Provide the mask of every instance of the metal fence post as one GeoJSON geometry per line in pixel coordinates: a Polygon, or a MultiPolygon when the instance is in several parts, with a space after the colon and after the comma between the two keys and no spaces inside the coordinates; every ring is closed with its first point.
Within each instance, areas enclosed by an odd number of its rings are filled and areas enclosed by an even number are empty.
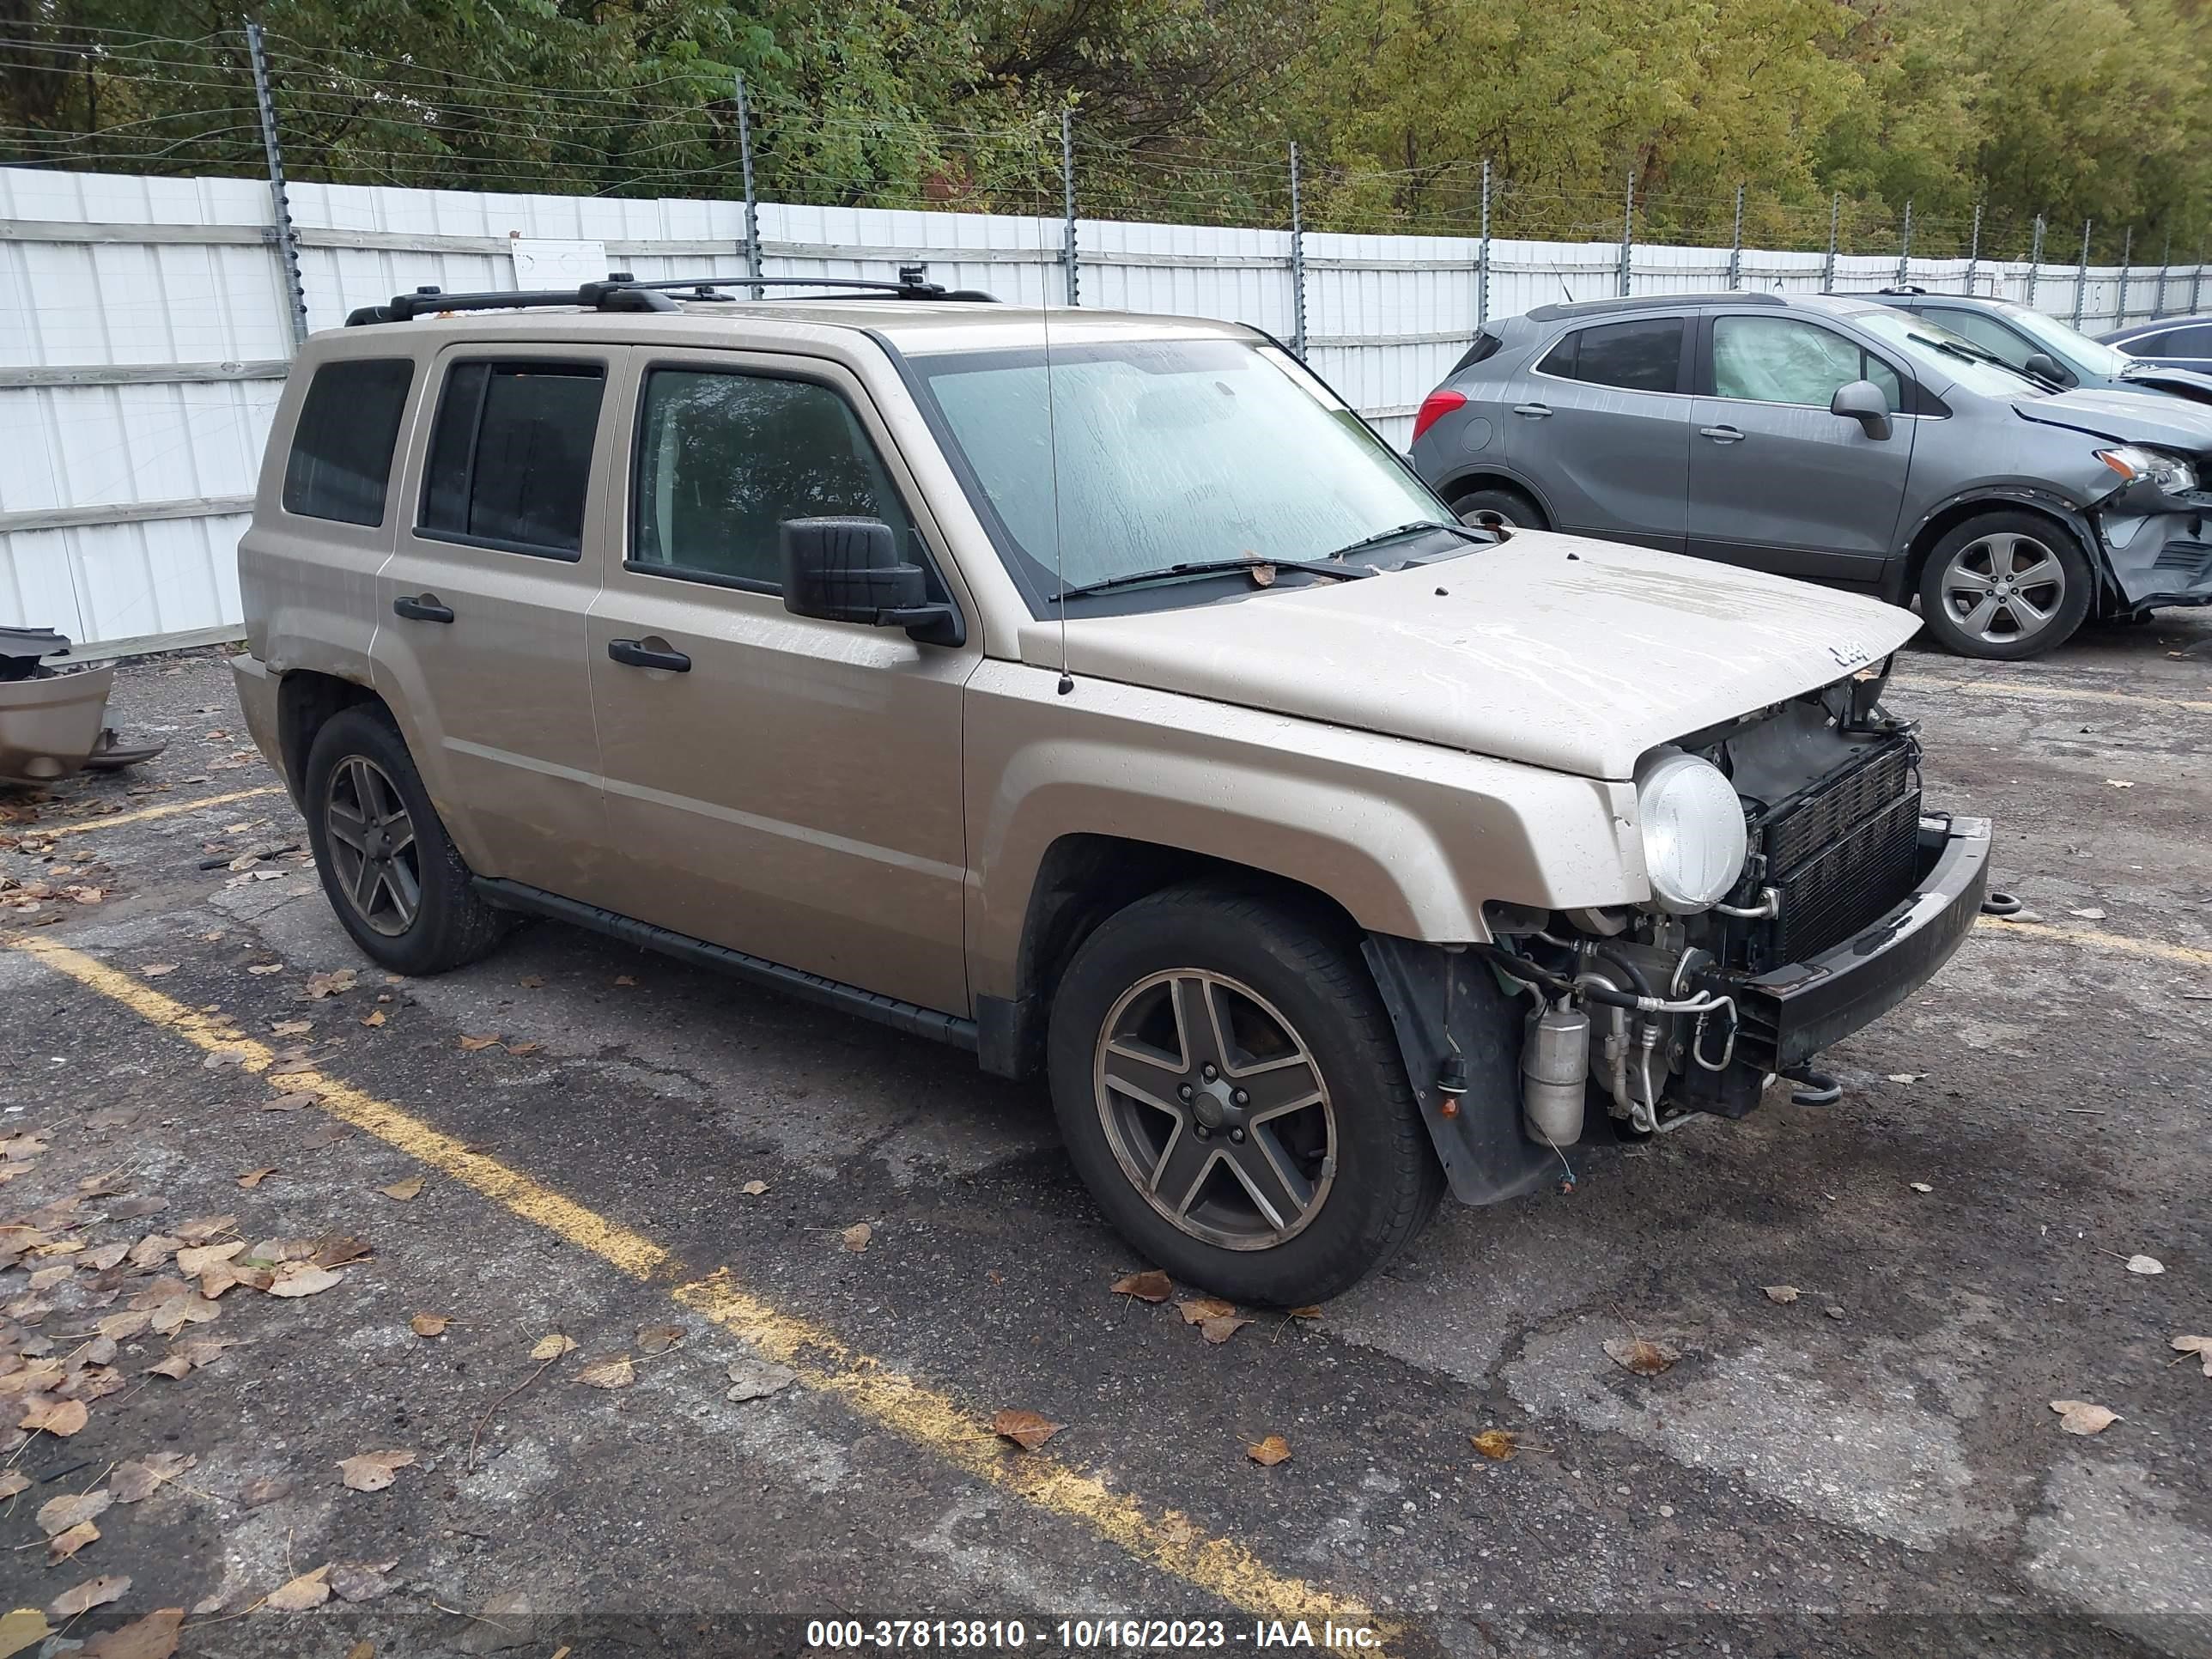
{"type": "Polygon", "coordinates": [[[2164,314],[2164,302],[2171,265],[2172,246],[2172,233],[2169,227],[2165,235],[2152,312],[2152,319],[2156,320],[2164,314]]]}
{"type": "Polygon", "coordinates": [[[1840,191],[1832,194],[1831,222],[1823,276],[1823,291],[1832,291],[1835,289],[1840,207],[1840,191]]]}
{"type": "Polygon", "coordinates": [[[306,340],[308,330],[297,235],[289,210],[275,111],[267,70],[262,30],[258,22],[249,21],[246,26],[260,128],[264,143],[271,196],[276,245],[286,289],[292,335],[295,345],[306,340]]]}
{"type": "Polygon", "coordinates": [[[1478,332],[1486,325],[1491,259],[1491,161],[1486,157],[1481,168],[1480,219],[1480,240],[1477,271],[1477,312],[1478,332]]]}
{"type": "Polygon", "coordinates": [[[2039,213],[2034,219],[2031,249],[2030,267],[2027,278],[2026,302],[2029,307],[2033,308],[2038,282],[2039,264],[2043,256],[2045,229],[2045,217],[2039,213]]]}
{"type": "Polygon", "coordinates": [[[1740,182],[1735,190],[1731,248],[1728,272],[1728,289],[1733,292],[1741,287],[1742,228],[1745,185],[1740,182]]]}
{"type": "Polygon", "coordinates": [[[2116,326],[2125,325],[2130,307],[2130,290],[2131,281],[2131,249],[2132,225],[2124,228],[2124,243],[2118,289],[2116,326]]]}
{"type": "Polygon", "coordinates": [[[2087,274],[2093,220],[2085,218],[2071,322],[2074,327],[2079,329],[2082,320],[2086,296],[2087,274]]]}
{"type": "Polygon", "coordinates": [[[2204,244],[2200,238],[2196,263],[2191,273],[2190,314],[2200,314],[2199,302],[2205,254],[2204,244]]]}
{"type": "Polygon", "coordinates": [[[1983,212],[1983,203],[1978,199],[1974,210],[1970,241],[1970,252],[1966,275],[1966,288],[1970,295],[1973,294],[1978,274],[1979,245],[1983,212]]]}
{"type": "Polygon", "coordinates": [[[1912,199],[1909,198],[1904,207],[1900,253],[1898,269],[1897,283],[1899,287],[1910,287],[1909,264],[1911,241],[1913,204],[1912,199]]]}
{"type": "Polygon", "coordinates": [[[734,76],[744,195],[744,236],[742,251],[750,276],[757,278],[763,275],[758,228],[754,164],[750,138],[749,103],[742,72],[734,76]]]}
{"type": "Polygon", "coordinates": [[[1619,295],[1625,297],[1630,295],[1632,287],[1634,207],[1635,202],[1635,173],[1632,167],[1628,173],[1618,280],[1619,295]]]}
{"type": "Polygon", "coordinates": [[[1079,281],[1078,264],[1075,185],[1073,159],[1072,111],[1063,109],[1060,121],[1064,226],[1062,259],[1066,276],[1066,301],[1071,307],[1079,306],[1079,281]]]}
{"type": "Polygon", "coordinates": [[[1293,350],[1302,362],[1306,356],[1307,327],[1306,292],[1299,165],[1297,144],[1293,141],[1289,147],[1291,233],[1291,256],[1293,291],[1293,350]]]}

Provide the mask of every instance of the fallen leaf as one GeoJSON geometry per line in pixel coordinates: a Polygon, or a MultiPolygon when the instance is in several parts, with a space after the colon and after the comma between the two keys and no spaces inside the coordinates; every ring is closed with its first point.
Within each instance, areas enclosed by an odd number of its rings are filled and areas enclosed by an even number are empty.
{"type": "Polygon", "coordinates": [[[1310,1321],[1318,1321],[1324,1316],[1321,1304],[1307,1304],[1288,1310],[1287,1316],[1293,1319],[1310,1321]]]}
{"type": "Polygon", "coordinates": [[[589,1364],[574,1376],[574,1382],[605,1389],[613,1389],[629,1387],[635,1380],[635,1369],[629,1355],[624,1354],[608,1357],[589,1364]]]}
{"type": "Polygon", "coordinates": [[[31,1482],[20,1470],[8,1469],[0,1472],[0,1502],[11,1498],[29,1488],[31,1482]]]}
{"type": "Polygon", "coordinates": [[[2100,1405],[2078,1401],[2051,1401],[2050,1407],[2060,1415],[2060,1427],[2063,1431],[2080,1436],[2095,1435],[2121,1419],[2118,1415],[2100,1405]]]}
{"type": "Polygon", "coordinates": [[[30,1291],[35,1293],[49,1290],[74,1277],[77,1270],[76,1263],[66,1261],[32,1272],[28,1282],[30,1291]]]}
{"type": "Polygon", "coordinates": [[[537,975],[528,975],[520,978],[516,983],[523,988],[542,988],[546,982],[544,977],[537,975]]]}
{"type": "Polygon", "coordinates": [[[227,1214],[195,1218],[178,1225],[175,1235],[188,1245],[203,1245],[218,1234],[233,1231],[236,1225],[239,1217],[227,1214]]]}
{"type": "MultiPolygon", "coordinates": [[[[345,1659],[375,1659],[375,1650],[373,1644],[366,1640],[357,1643],[349,1650],[345,1659]]],[[[556,1659],[565,1659],[567,1650],[563,1649],[556,1659]]]]}
{"type": "Polygon", "coordinates": [[[416,1314],[410,1322],[411,1329],[418,1337],[433,1338],[442,1336],[451,1322],[449,1316],[424,1312],[416,1314]]]}
{"type": "Polygon", "coordinates": [[[2203,1362],[2203,1374],[2212,1378],[2212,1336],[2179,1334],[2171,1339],[2171,1347],[2178,1352],[2196,1353],[2203,1362]]]}
{"type": "Polygon", "coordinates": [[[172,1353],[155,1364],[147,1368],[145,1374],[162,1376],[175,1380],[181,1380],[194,1368],[189,1357],[178,1353],[172,1353]]]}
{"type": "Polygon", "coordinates": [[[155,978],[166,976],[175,972],[179,964],[173,963],[152,963],[142,965],[139,970],[143,976],[149,978],[155,978]]]}
{"type": "Polygon", "coordinates": [[[309,1262],[286,1262],[275,1272],[266,1293],[280,1297],[295,1298],[319,1293],[340,1283],[343,1275],[309,1262]]]}
{"type": "Polygon", "coordinates": [[[1887,1080],[1902,1085],[1910,1085],[1921,1079],[1927,1073],[1902,1073],[1887,1074],[1887,1080]]]}
{"type": "Polygon", "coordinates": [[[1151,1304],[1158,1304],[1167,1300],[1172,1292],[1172,1284],[1167,1273],[1156,1269],[1128,1274],[1115,1281],[1110,1287],[1111,1292],[1128,1296],[1151,1304]]]}
{"type": "Polygon", "coordinates": [[[80,1494],[70,1494],[52,1498],[40,1507],[36,1518],[44,1534],[51,1537],[103,1514],[114,1501],[112,1493],[105,1488],[80,1494]]]}
{"type": "Polygon", "coordinates": [[[1039,1450],[1066,1425],[1051,1421],[1034,1411],[1008,1408],[996,1413],[991,1422],[992,1431],[996,1435],[1012,1440],[1029,1452],[1039,1450]]]}
{"type": "Polygon", "coordinates": [[[94,1328],[102,1336],[118,1342],[128,1340],[144,1333],[150,1324],[151,1316],[149,1311],[128,1311],[110,1315],[100,1320],[94,1328]]]}
{"type": "Polygon", "coordinates": [[[176,1253],[175,1264],[179,1273],[188,1277],[198,1278],[211,1267],[228,1261],[246,1249],[246,1241],[241,1239],[222,1244],[210,1244],[182,1249],[176,1253]]]}
{"type": "Polygon", "coordinates": [[[542,1046],[536,1042],[509,1042],[506,1047],[506,1052],[516,1055],[526,1055],[537,1051],[542,1046]]]}
{"type": "Polygon", "coordinates": [[[2118,788],[2131,788],[2136,786],[2132,781],[2129,781],[2115,779],[2106,779],[2106,782],[2112,787],[2118,788]]]}
{"type": "Polygon", "coordinates": [[[387,1015],[381,1010],[375,1010],[362,1018],[359,1023],[364,1027],[374,1028],[380,1027],[386,1024],[387,1015]]]}
{"type": "Polygon", "coordinates": [[[1177,1302],[1177,1305],[1187,1324],[1202,1324],[1209,1321],[1232,1316],[1237,1312],[1235,1304],[1217,1297],[1209,1297],[1177,1302]]]}
{"type": "Polygon", "coordinates": [[[2100,908],[2087,908],[2069,909],[2068,913],[2070,916],[2084,920],[2100,921],[2106,919],[2106,912],[2100,908]]]}
{"type": "Polygon", "coordinates": [[[76,1659],[170,1659],[175,1651],[184,1613],[183,1607],[161,1608],[133,1623],[94,1637],[81,1651],[76,1659]]]}
{"type": "Polygon", "coordinates": [[[272,1022],[270,1028],[271,1034],[279,1036],[303,1036],[312,1032],[313,1026],[313,1020],[297,1019],[272,1022]]]}
{"type": "Polygon", "coordinates": [[[571,1339],[558,1333],[543,1337],[530,1351],[530,1359],[540,1362],[558,1358],[574,1350],[578,1345],[571,1339]]]}
{"type": "Polygon", "coordinates": [[[1671,1368],[1680,1358],[1680,1352],[1674,1348],[1639,1337],[1611,1339],[1603,1343],[1605,1352],[1617,1364],[1638,1376],[1648,1377],[1658,1375],[1671,1368]]]}
{"type": "Polygon", "coordinates": [[[393,1484],[398,1471],[418,1462],[418,1453],[409,1449],[360,1454],[338,1462],[343,1486],[353,1491],[369,1492],[383,1490],[393,1484]]]}
{"type": "Polygon", "coordinates": [[[761,1180],[756,1179],[746,1182],[740,1189],[741,1193],[749,1196],[757,1196],[763,1194],[769,1190],[768,1183],[761,1180]]]}
{"type": "Polygon", "coordinates": [[[308,1243],[307,1258],[313,1265],[326,1268],[336,1268],[368,1259],[373,1249],[366,1237],[335,1233],[324,1235],[308,1243]]]}
{"type": "Polygon", "coordinates": [[[273,1097],[263,1103],[261,1109],[264,1111],[279,1112],[297,1110],[314,1104],[317,1097],[314,1094],[305,1092],[289,1092],[273,1097]]]}
{"type": "Polygon", "coordinates": [[[88,1419],[88,1410],[83,1401],[39,1399],[27,1402],[18,1426],[26,1430],[46,1432],[62,1437],[71,1437],[83,1429],[88,1419]]]}
{"type": "Polygon", "coordinates": [[[267,1596],[264,1604],[270,1609],[280,1612],[298,1612],[309,1610],[326,1603],[331,1592],[328,1580],[331,1564],[325,1565],[293,1578],[267,1596]]]}
{"type": "Polygon", "coordinates": [[[143,1268],[151,1268],[161,1265],[182,1244],[182,1241],[173,1237],[162,1235],[148,1235],[133,1245],[126,1256],[131,1265],[143,1268]]]}
{"type": "Polygon", "coordinates": [[[1273,1467],[1288,1460],[1291,1454],[1288,1442],[1280,1434],[1270,1434],[1260,1441],[1247,1447],[1247,1453],[1250,1460],[1264,1467],[1273,1467]]]}
{"type": "Polygon", "coordinates": [[[787,1368],[766,1361],[749,1358],[731,1363],[726,1373],[732,1385],[725,1395],[727,1400],[738,1402],[765,1397],[780,1392],[796,1380],[796,1373],[787,1368]]]}
{"type": "Polygon", "coordinates": [[[613,983],[618,987],[635,987],[638,981],[633,976],[627,975],[616,975],[613,983]]]}
{"type": "Polygon", "coordinates": [[[2133,1273],[2148,1276],[2161,1275],[2166,1270],[2163,1263],[2156,1258],[2147,1255],[2138,1254],[2127,1258],[2126,1270],[2133,1273]]]}
{"type": "Polygon", "coordinates": [[[1209,1344],[1218,1345],[1228,1341],[1237,1330],[1253,1322],[1247,1317],[1231,1316],[1208,1319],[1201,1322],[1200,1328],[1204,1340],[1209,1344]]]}
{"type": "Polygon", "coordinates": [[[100,1529],[88,1520],[51,1537],[48,1541],[46,1561],[49,1567],[67,1559],[101,1536],[100,1529]]]}
{"type": "Polygon", "coordinates": [[[374,1600],[386,1594],[392,1587],[386,1577],[398,1565],[396,1559],[378,1564],[352,1563],[335,1563],[329,1568],[329,1580],[332,1591],[343,1601],[354,1603],[374,1600]]]}
{"type": "Polygon", "coordinates": [[[44,1613],[33,1608],[22,1607],[12,1610],[0,1616],[0,1659],[9,1659],[40,1644],[54,1633],[44,1613]]]}
{"type": "Polygon", "coordinates": [[[312,975],[307,983],[305,994],[308,1000],[321,1000],[337,995],[355,988],[357,977],[356,969],[349,968],[329,972],[312,975]]]}
{"type": "Polygon", "coordinates": [[[1783,1305],[1791,1304],[1799,1299],[1800,1292],[1796,1287],[1784,1285],[1762,1286],[1764,1294],[1772,1302],[1783,1305]]]}
{"type": "Polygon", "coordinates": [[[65,1621],[78,1617],[94,1607],[103,1605],[118,1599],[130,1587],[132,1579],[124,1575],[103,1575],[86,1581],[63,1593],[49,1605],[47,1611],[52,1618],[65,1621]]]}
{"type": "Polygon", "coordinates": [[[1471,1436],[1471,1443],[1481,1456],[1495,1461],[1510,1461],[1517,1454],[1518,1443],[1516,1437],[1508,1431],[1492,1429],[1471,1436]]]}
{"type": "Polygon", "coordinates": [[[270,1176],[278,1172],[277,1166],[265,1166],[241,1173],[235,1178],[237,1186],[250,1190],[255,1188],[270,1176]]]}
{"type": "Polygon", "coordinates": [[[641,1350],[647,1355],[665,1352],[683,1341],[687,1334],[683,1328],[672,1325],[656,1325],[643,1328],[637,1333],[636,1342],[641,1350]]]}
{"type": "Polygon", "coordinates": [[[149,1328],[155,1334],[173,1335],[186,1324],[210,1322],[219,1316],[221,1310],[215,1302],[194,1292],[184,1297],[172,1298],[152,1313],[149,1328]]]}
{"type": "Polygon", "coordinates": [[[477,1036],[464,1035],[458,1039],[461,1050],[471,1052],[480,1051],[498,1045],[501,1041],[500,1035],[488,1035],[477,1036]]]}
{"type": "Polygon", "coordinates": [[[118,1502],[128,1504],[140,1503],[198,1462],[196,1455],[164,1452],[119,1464],[112,1473],[109,1486],[118,1502]]]}
{"type": "Polygon", "coordinates": [[[421,1194],[426,1183],[426,1176],[419,1175],[377,1189],[385,1196],[396,1201],[410,1202],[421,1194]]]}
{"type": "Polygon", "coordinates": [[[1923,1194],[1932,1193],[1933,1189],[1932,1185],[1927,1182],[1916,1181],[1908,1183],[1911,1190],[1923,1194]]]}
{"type": "Polygon", "coordinates": [[[281,963],[250,964],[246,970],[251,975],[260,976],[273,975],[283,971],[284,964],[281,963]]]}
{"type": "Polygon", "coordinates": [[[854,1254],[865,1252],[872,1236],[872,1231],[868,1223],[857,1223],[843,1231],[841,1236],[845,1249],[854,1254]]]}

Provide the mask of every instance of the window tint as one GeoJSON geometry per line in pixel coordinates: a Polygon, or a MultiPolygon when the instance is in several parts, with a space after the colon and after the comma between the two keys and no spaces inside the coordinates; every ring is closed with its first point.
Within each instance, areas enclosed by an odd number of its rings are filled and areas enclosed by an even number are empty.
{"type": "Polygon", "coordinates": [[[1893,411],[1900,407],[1902,389],[1898,375],[1884,362],[1840,334],[1794,319],[1765,317],[1725,316],[1715,319],[1712,328],[1713,385],[1717,396],[1753,401],[1826,407],[1839,386],[1863,378],[1881,388],[1893,411]]]}
{"type": "Polygon", "coordinates": [[[372,526],[382,524],[386,490],[398,428],[411,380],[413,363],[407,360],[358,360],[325,363],[316,371],[302,404],[288,461],[282,501],[287,513],[372,526]]]}
{"type": "Polygon", "coordinates": [[[1925,313],[1929,319],[1993,353],[2012,367],[2024,368],[2028,357],[2041,349],[2008,326],[1979,313],[1951,307],[1930,307],[1925,313]]]}
{"type": "Polygon", "coordinates": [[[825,386],[800,380],[731,373],[655,370],[647,378],[637,455],[633,562],[726,577],[774,588],[781,586],[780,526],[787,519],[842,515],[874,516],[893,526],[907,558],[924,564],[911,522],[866,432],[843,397],[825,386]]]}
{"type": "Polygon", "coordinates": [[[432,441],[421,518],[424,532],[529,550],[574,554],[579,551],[592,451],[604,386],[604,370],[599,366],[504,361],[455,364],[447,375],[432,441]]]}
{"type": "Polygon", "coordinates": [[[2140,355],[2158,356],[2185,358],[2212,358],[2212,327],[2196,326],[2170,331],[2153,340],[2130,342],[2128,349],[2140,355]]]}
{"type": "Polygon", "coordinates": [[[1683,325],[1681,319],[1652,319],[1585,328],[1563,337],[1540,365],[1543,372],[1595,385],[1649,392],[1672,392],[1677,389],[1683,325]]]}

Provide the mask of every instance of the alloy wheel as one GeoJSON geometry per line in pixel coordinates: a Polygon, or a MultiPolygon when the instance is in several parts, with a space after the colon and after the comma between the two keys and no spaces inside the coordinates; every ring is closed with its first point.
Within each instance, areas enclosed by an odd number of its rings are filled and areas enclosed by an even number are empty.
{"type": "Polygon", "coordinates": [[[2067,579],[2063,565],[2051,547],[2031,536],[2009,531],[1985,535],[1964,544],[1951,555],[1942,574],[1942,598],[1954,623],[1963,632],[1986,644],[2014,646],[2050,625],[2064,603],[2067,579]]]}
{"type": "Polygon", "coordinates": [[[329,855],[337,883],[354,912],[374,931],[387,937],[398,937],[411,927],[421,906],[422,890],[419,851],[410,816],[392,780],[372,759],[350,754],[334,768],[326,788],[325,818],[329,855]]]}
{"type": "Polygon", "coordinates": [[[1289,1020],[1257,993],[1228,976],[1191,967],[1152,973],[1121,994],[1103,1020],[1094,1053],[1093,1086],[1106,1138],[1125,1176],[1159,1214],[1184,1233],[1211,1244],[1241,1251],[1272,1248],[1297,1235],[1319,1214],[1335,1177],[1336,1133],[1333,1104],[1317,1061],[1289,1020]]]}

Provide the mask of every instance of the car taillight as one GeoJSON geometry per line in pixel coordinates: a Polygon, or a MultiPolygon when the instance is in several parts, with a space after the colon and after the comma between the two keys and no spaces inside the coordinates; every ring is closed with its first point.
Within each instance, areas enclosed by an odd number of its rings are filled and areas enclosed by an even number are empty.
{"type": "Polygon", "coordinates": [[[1417,441],[1437,419],[1466,405],[1468,399],[1464,394],[1448,389],[1440,389],[1429,394],[1421,404],[1415,417],[1413,431],[1413,439],[1417,441]]]}

